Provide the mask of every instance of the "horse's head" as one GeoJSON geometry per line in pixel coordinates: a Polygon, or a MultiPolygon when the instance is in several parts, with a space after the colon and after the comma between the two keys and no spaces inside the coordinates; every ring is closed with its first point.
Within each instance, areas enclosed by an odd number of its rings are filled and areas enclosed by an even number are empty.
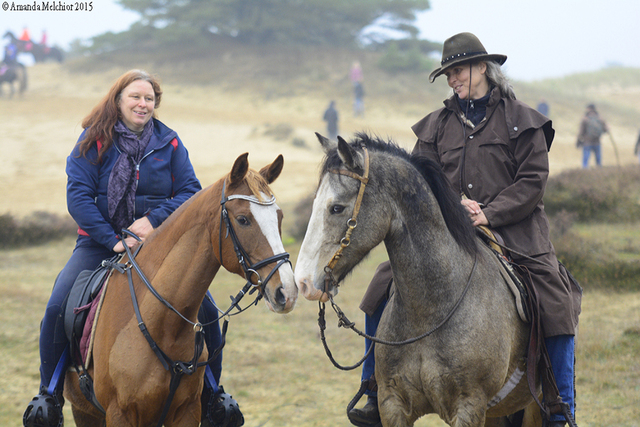
{"type": "Polygon", "coordinates": [[[349,144],[339,136],[337,145],[320,135],[316,134],[326,153],[326,158],[322,169],[320,181],[315,197],[311,216],[305,237],[301,246],[296,266],[296,284],[306,299],[327,301],[330,295],[335,296],[338,292],[338,284],[366,254],[384,238],[385,230],[376,226],[370,227],[373,221],[382,220],[373,208],[375,204],[369,191],[365,194],[365,188],[369,188],[369,152],[356,144],[349,144]]]}
{"type": "Polygon", "coordinates": [[[274,162],[257,172],[249,168],[247,152],[237,158],[230,173],[224,180],[222,192],[222,214],[219,237],[214,243],[215,251],[221,251],[220,259],[225,269],[244,277],[256,286],[263,295],[269,308],[274,312],[287,313],[293,309],[297,298],[297,293],[292,268],[282,243],[281,234],[282,211],[275,202],[275,198],[269,186],[281,173],[283,166],[283,156],[279,155],[274,162]]]}

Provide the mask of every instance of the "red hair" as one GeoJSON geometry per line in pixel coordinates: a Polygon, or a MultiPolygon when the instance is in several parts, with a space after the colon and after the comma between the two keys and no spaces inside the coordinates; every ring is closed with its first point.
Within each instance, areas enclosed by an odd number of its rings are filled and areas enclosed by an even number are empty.
{"type": "Polygon", "coordinates": [[[90,114],[85,117],[82,122],[82,127],[87,130],[83,139],[79,143],[80,154],[84,156],[94,144],[100,141],[102,145],[99,151],[97,160],[100,161],[103,154],[113,143],[113,129],[120,116],[119,102],[121,98],[123,90],[134,81],[141,80],[149,82],[153,89],[155,97],[155,105],[153,115],[154,119],[157,116],[155,111],[160,105],[162,93],[159,80],[156,76],[153,76],[142,70],[133,69],[120,76],[112,86],[105,97],[94,107],[90,114]]]}

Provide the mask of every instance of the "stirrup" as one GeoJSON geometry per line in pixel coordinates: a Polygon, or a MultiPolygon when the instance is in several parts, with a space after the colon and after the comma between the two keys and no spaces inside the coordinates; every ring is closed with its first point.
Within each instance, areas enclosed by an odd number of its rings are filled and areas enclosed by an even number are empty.
{"type": "Polygon", "coordinates": [[[244,418],[237,402],[232,396],[224,392],[223,386],[219,386],[217,392],[208,396],[204,393],[211,393],[205,389],[203,393],[202,422],[201,427],[239,427],[244,425],[244,418]]]}
{"type": "Polygon", "coordinates": [[[63,416],[62,405],[56,397],[46,394],[43,390],[41,393],[34,397],[25,410],[23,417],[23,427],[62,427],[64,423],[63,416]]]}
{"type": "Polygon", "coordinates": [[[361,382],[361,385],[357,393],[347,406],[347,416],[352,425],[359,427],[381,427],[382,425],[376,404],[375,409],[369,408],[371,404],[368,396],[367,403],[362,409],[355,409],[355,406],[367,390],[377,391],[377,384],[373,375],[371,378],[361,382]]]}

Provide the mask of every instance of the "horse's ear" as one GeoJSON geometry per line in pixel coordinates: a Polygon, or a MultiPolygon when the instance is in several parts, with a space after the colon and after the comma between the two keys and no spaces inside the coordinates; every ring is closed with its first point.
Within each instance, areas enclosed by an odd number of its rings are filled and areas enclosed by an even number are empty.
{"type": "Polygon", "coordinates": [[[331,150],[335,148],[336,146],[335,142],[334,142],[323,136],[317,132],[315,132],[315,134],[323,148],[326,154],[327,153],[331,150]]]}
{"type": "Polygon", "coordinates": [[[363,169],[363,160],[360,154],[342,138],[343,137],[338,136],[338,154],[342,161],[348,169],[353,170],[358,168],[363,169]]]}
{"type": "Polygon", "coordinates": [[[249,153],[244,153],[237,158],[234,164],[230,173],[230,179],[229,186],[242,182],[244,179],[249,169],[248,156],[249,153]]]}
{"type": "Polygon", "coordinates": [[[284,162],[284,157],[280,154],[274,161],[273,163],[262,168],[259,173],[266,179],[269,184],[270,184],[276,180],[282,171],[284,162]]]}

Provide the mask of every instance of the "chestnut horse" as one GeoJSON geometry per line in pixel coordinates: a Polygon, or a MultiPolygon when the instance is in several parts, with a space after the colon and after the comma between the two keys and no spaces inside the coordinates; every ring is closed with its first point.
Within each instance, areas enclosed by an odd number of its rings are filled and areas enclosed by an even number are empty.
{"type": "MultiPolygon", "coordinates": [[[[249,169],[247,152],[236,159],[230,174],[197,193],[172,214],[141,246],[135,259],[151,286],[146,285],[135,271],[131,276],[140,315],[153,341],[171,360],[188,361],[193,360],[198,310],[213,279],[220,267],[243,277],[262,293],[269,308],[276,313],[287,313],[294,308],[297,296],[292,269],[280,237],[282,213],[269,186],[279,175],[283,166],[282,155],[259,172],[249,169]],[[177,312],[171,311],[150,289],[154,289],[177,312]]],[[[105,414],[89,403],[80,390],[78,376],[71,373],[65,377],[65,398],[71,402],[76,426],[83,427],[104,425],[121,427],[157,425],[169,396],[171,376],[141,332],[127,275],[114,272],[107,286],[95,331],[92,365],[87,369],[94,382],[95,395],[105,414]]],[[[164,422],[164,426],[197,427],[201,420],[201,394],[204,382],[204,366],[192,364],[198,367],[192,375],[184,376],[171,400],[164,422]]],[[[198,361],[205,362],[208,355],[205,347],[198,361]]],[[[126,255],[122,262],[131,264],[130,255],[126,255]]]]}

